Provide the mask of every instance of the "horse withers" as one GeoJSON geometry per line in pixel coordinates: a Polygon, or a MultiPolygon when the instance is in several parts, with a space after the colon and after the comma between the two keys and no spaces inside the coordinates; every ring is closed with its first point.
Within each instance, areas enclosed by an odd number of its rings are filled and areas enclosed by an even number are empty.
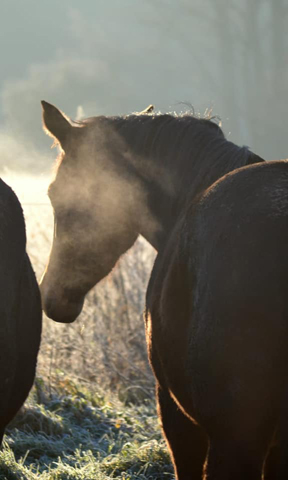
{"type": "MultiPolygon", "coordinates": [[[[153,114],[150,109],[139,114],[116,117],[95,117],[74,123],[55,107],[42,101],[44,128],[60,146],[61,152],[57,165],[55,178],[50,185],[48,192],[54,212],[54,237],[49,261],[41,283],[43,307],[49,317],[60,322],[72,322],[80,314],[86,293],[110,272],[121,255],[131,247],[140,233],[157,249],[161,260],[173,231],[177,228],[189,204],[193,203],[200,193],[225,174],[238,168],[263,161],[246,147],[239,147],[226,139],[220,127],[211,120],[188,115],[153,114]]],[[[176,472],[180,480],[184,479],[182,464],[196,465],[195,469],[201,470],[207,450],[207,437],[183,412],[160,380],[161,369],[156,366],[155,354],[151,349],[151,361],[162,389],[158,389],[157,395],[164,431],[171,450],[176,472]],[[188,424],[190,435],[185,448],[174,440],[185,434],[188,424]]],[[[183,302],[190,303],[189,294],[179,290],[183,302]]],[[[149,292],[153,291],[154,273],[150,282],[149,292]]],[[[158,263],[157,257],[154,272],[158,263]]]]}
{"type": "Polygon", "coordinates": [[[0,442],[1,444],[5,428],[23,404],[32,386],[34,379],[41,334],[42,318],[41,304],[39,288],[26,251],[26,240],[25,225],[21,206],[16,196],[9,186],[0,179],[0,307],[1,311],[0,322],[0,427],[0,442]]]}

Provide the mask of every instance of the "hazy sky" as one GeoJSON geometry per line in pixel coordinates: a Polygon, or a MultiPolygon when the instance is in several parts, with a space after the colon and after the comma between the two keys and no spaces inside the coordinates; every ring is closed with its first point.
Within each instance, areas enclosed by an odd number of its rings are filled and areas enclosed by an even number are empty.
{"type": "Polygon", "coordinates": [[[286,156],[286,101],[288,90],[287,68],[282,68],[284,54],[288,64],[287,45],[282,46],[281,24],[286,14],[281,0],[277,4],[277,11],[272,1],[245,0],[241,2],[222,0],[215,2],[211,0],[152,0],[86,0],[81,2],[73,0],[51,0],[45,3],[34,0],[2,0],[0,20],[0,53],[1,59],[0,82],[1,103],[0,114],[0,143],[1,165],[23,167],[24,172],[37,165],[37,172],[45,168],[54,156],[49,150],[51,142],[42,132],[40,100],[44,99],[55,104],[74,118],[80,105],[86,116],[101,114],[120,114],[143,109],[152,102],[161,111],[184,110],[182,102],[190,103],[201,113],[212,106],[214,113],[221,116],[225,133],[238,144],[246,144],[268,159],[286,156]]]}

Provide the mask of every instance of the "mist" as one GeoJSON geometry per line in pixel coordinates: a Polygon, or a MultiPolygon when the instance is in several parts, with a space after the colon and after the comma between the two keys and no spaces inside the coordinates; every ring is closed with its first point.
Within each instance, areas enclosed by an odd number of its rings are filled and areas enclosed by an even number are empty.
{"type": "Polygon", "coordinates": [[[285,29],[288,8],[284,1],[279,2],[254,0],[241,2],[222,0],[216,3],[211,0],[189,2],[182,0],[176,4],[171,1],[158,0],[154,2],[137,0],[98,2],[87,1],[81,7],[76,1],[49,2],[49,6],[40,5],[34,0],[28,0],[24,4],[12,0],[3,4],[0,21],[0,47],[2,68],[0,74],[1,107],[0,112],[1,170],[16,170],[20,172],[41,174],[49,172],[55,156],[50,150],[51,142],[42,132],[40,100],[44,99],[55,104],[72,118],[76,118],[80,110],[85,116],[125,114],[141,110],[151,103],[160,111],[183,110],[182,101],[192,104],[196,111],[202,113],[209,107],[221,117],[225,135],[238,144],[245,144],[267,160],[287,157],[285,100],[288,90],[287,34],[285,29]]]}
{"type": "Polygon", "coordinates": [[[120,3],[115,0],[109,2],[88,0],[81,5],[74,0],[58,2],[51,0],[48,5],[29,0],[24,3],[12,0],[1,5],[0,30],[1,69],[0,74],[0,169],[2,178],[15,190],[23,206],[29,235],[29,218],[45,210],[49,239],[52,235],[52,210],[46,193],[51,180],[57,151],[51,148],[53,141],[43,132],[40,101],[44,99],[58,107],[73,119],[99,115],[118,115],[141,111],[151,104],[155,105],[155,110],[165,112],[186,110],[191,104],[196,112],[201,114],[212,108],[214,115],[219,115],[226,137],[240,145],[247,145],[265,160],[287,158],[286,133],[286,99],[288,92],[288,74],[286,25],[288,17],[288,8],[283,0],[250,1],[220,0],[216,3],[211,0],[181,0],[176,4],[171,0],[163,1],[126,0],[120,3]]]}
{"type": "MultiPolygon", "coordinates": [[[[211,116],[219,116],[226,137],[240,146],[245,145],[266,161],[288,157],[286,107],[288,92],[288,0],[157,0],[52,0],[48,2],[7,0],[1,2],[0,29],[0,175],[16,192],[23,207],[27,237],[27,250],[38,280],[46,277],[46,296],[42,286],[42,298],[46,297],[46,313],[55,320],[76,321],[68,327],[51,321],[44,315],[41,349],[38,360],[36,388],[27,406],[20,414],[22,420],[7,435],[1,458],[4,473],[26,478],[47,476],[64,478],[68,471],[76,477],[94,472],[106,478],[129,465],[128,475],[135,479],[140,474],[160,478],[172,471],[167,450],[163,451],[159,424],[154,426],[155,408],[149,413],[149,402],[154,401],[154,381],[147,360],[143,315],[146,291],[156,252],[166,224],[159,216],[164,210],[169,224],[179,192],[185,196],[186,191],[174,171],[149,161],[148,155],[139,148],[139,158],[128,142],[108,131],[81,142],[73,142],[73,147],[58,165],[58,191],[52,207],[46,191],[55,173],[59,147],[51,148],[54,140],[43,131],[41,100],[53,104],[73,120],[96,116],[124,115],[142,111],[152,103],[155,113],[195,111],[196,116],[212,111],[211,116]],[[113,421],[109,391],[117,392],[117,416],[113,421]],[[150,196],[145,186],[153,181],[156,191],[162,188],[161,195],[150,196]],[[134,401],[139,416],[135,426],[129,409],[134,401]],[[92,392],[86,400],[78,386],[80,381],[92,392]],[[129,174],[139,165],[145,164],[138,177],[129,174]],[[128,175],[121,175],[121,162],[129,164],[128,175]],[[125,402],[125,414],[118,408],[119,400],[125,402]],[[91,456],[97,463],[90,469],[88,462],[91,456]],[[67,421],[75,415],[75,428],[67,421]],[[79,169],[72,171],[70,162],[79,169]],[[115,461],[119,449],[119,465],[115,461]]],[[[185,158],[183,139],[181,132],[176,152],[163,140],[163,162],[170,152],[172,161],[185,158]]],[[[196,155],[199,166],[205,155],[196,155]]],[[[168,129],[168,135],[173,141],[174,131],[168,129]]],[[[142,130],[139,144],[145,146],[142,130]]]]}

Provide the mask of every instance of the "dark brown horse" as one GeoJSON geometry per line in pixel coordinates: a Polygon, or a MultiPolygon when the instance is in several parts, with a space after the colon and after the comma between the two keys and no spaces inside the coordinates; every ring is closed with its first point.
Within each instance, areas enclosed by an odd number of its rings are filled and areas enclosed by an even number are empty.
{"type": "Polygon", "coordinates": [[[1,311],[0,322],[0,445],[2,440],[5,428],[24,402],[33,384],[40,341],[42,321],[42,314],[39,288],[26,251],[26,242],[25,225],[21,206],[15,194],[4,182],[0,179],[0,216],[1,220],[0,229],[0,307],[1,311]]]}
{"type": "MultiPolygon", "coordinates": [[[[78,123],[72,122],[52,105],[42,101],[44,127],[60,145],[62,150],[55,179],[49,187],[49,194],[54,211],[55,223],[54,239],[48,266],[42,280],[41,288],[44,308],[49,317],[61,322],[72,322],[80,314],[86,293],[111,271],[119,257],[132,246],[140,233],[159,251],[148,291],[148,308],[154,311],[156,295],[160,287],[157,281],[154,289],[154,278],[172,235],[176,246],[175,237],[188,206],[194,203],[199,194],[222,176],[240,167],[263,161],[245,147],[241,148],[228,141],[219,127],[211,121],[188,115],[179,116],[144,113],[125,117],[95,117],[78,123]]],[[[148,323],[147,335],[151,362],[158,382],[158,401],[165,434],[170,447],[178,479],[190,479],[195,472],[201,478],[204,459],[207,451],[207,438],[205,433],[188,418],[184,407],[173,394],[151,340],[152,326],[148,323]]],[[[185,321],[190,321],[187,308],[190,303],[190,285],[186,286],[184,290],[176,285],[170,292],[170,304],[175,299],[175,326],[180,322],[176,315],[185,315],[173,335],[180,351],[186,330],[185,321]]],[[[186,385],[187,380],[185,370],[178,378],[180,384],[186,385]]],[[[168,364],[174,373],[172,349],[168,364]]],[[[184,363],[189,359],[177,351],[184,363]]],[[[167,274],[169,279],[169,264],[167,260],[167,274]]],[[[174,253],[172,246],[169,255],[174,253]]]]}
{"type": "Polygon", "coordinates": [[[260,480],[263,474],[265,479],[274,480],[288,478],[288,307],[287,298],[288,276],[288,161],[277,161],[245,167],[228,174],[215,183],[193,202],[189,204],[170,237],[165,249],[159,253],[152,274],[147,296],[147,338],[149,355],[158,383],[159,408],[164,430],[170,446],[179,480],[201,479],[205,460],[205,478],[213,480],[260,480]],[[207,455],[206,436],[209,440],[209,450],[207,455]]]}

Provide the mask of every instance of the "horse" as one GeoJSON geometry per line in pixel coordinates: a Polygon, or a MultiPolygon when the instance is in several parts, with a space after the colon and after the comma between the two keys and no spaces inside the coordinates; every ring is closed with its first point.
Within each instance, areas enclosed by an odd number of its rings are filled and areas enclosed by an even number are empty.
{"type": "Polygon", "coordinates": [[[22,209],[18,198],[9,186],[0,179],[0,216],[1,220],[0,229],[0,305],[1,312],[0,321],[1,334],[0,340],[0,446],[7,425],[11,421],[26,399],[34,381],[37,359],[40,343],[42,323],[42,309],[39,288],[26,249],[26,239],[25,224],[22,209]]]}
{"type": "Polygon", "coordinates": [[[287,348],[288,326],[287,286],[288,282],[288,160],[255,164],[237,169],[221,178],[199,195],[196,201],[190,203],[170,236],[165,249],[158,254],[147,293],[147,339],[150,361],[157,379],[160,414],[173,457],[179,480],[194,479],[232,480],[288,479],[288,352],[287,348]]]}
{"type": "MultiPolygon", "coordinates": [[[[55,177],[49,186],[48,193],[54,212],[54,236],[49,260],[40,284],[43,307],[49,318],[62,323],[72,323],[81,312],[85,296],[89,290],[110,273],[120,256],[132,246],[140,233],[158,252],[147,295],[147,309],[150,309],[150,293],[153,289],[155,270],[168,241],[187,207],[196,200],[198,196],[222,176],[238,168],[265,161],[246,147],[240,147],[225,138],[223,131],[214,121],[189,114],[178,115],[154,113],[151,107],[139,114],[112,117],[104,116],[93,117],[77,122],[73,121],[53,105],[42,100],[44,129],[60,148],[55,177]]],[[[165,398],[165,407],[159,407],[159,412],[178,478],[183,479],[181,463],[174,437],[180,434],[188,423],[198,451],[202,461],[201,444],[207,452],[207,437],[198,433],[199,428],[194,425],[181,410],[161,381],[150,345],[150,323],[147,319],[147,336],[150,361],[157,379],[157,402],[162,406],[165,398]],[[169,431],[172,418],[176,420],[173,429],[169,431]]],[[[190,464],[192,452],[186,447],[190,464]]],[[[187,302],[180,291],[176,294],[187,302]]]]}

